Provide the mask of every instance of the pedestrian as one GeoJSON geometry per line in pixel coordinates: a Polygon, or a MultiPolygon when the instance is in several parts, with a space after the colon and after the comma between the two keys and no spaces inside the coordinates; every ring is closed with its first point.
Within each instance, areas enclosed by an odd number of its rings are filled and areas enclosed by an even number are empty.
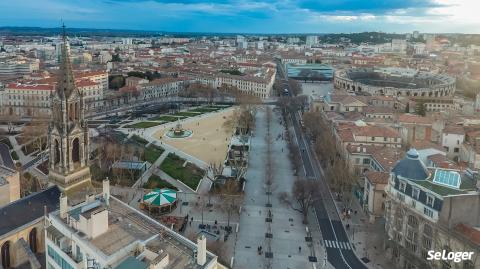
{"type": "Polygon", "coordinates": [[[299,254],[301,251],[301,246],[299,246],[299,249],[298,247],[299,250],[299,254]]]}

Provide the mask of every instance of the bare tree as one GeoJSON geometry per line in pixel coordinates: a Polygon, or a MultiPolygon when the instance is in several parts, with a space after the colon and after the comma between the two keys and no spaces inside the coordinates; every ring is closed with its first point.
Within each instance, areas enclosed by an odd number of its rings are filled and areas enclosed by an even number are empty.
{"type": "Polygon", "coordinates": [[[224,168],[223,164],[220,162],[211,162],[208,167],[208,170],[212,173],[212,177],[213,177],[212,181],[214,181],[216,177],[222,175],[224,168]]]}
{"type": "Polygon", "coordinates": [[[233,112],[231,116],[224,122],[222,127],[227,131],[233,130],[236,134],[243,135],[249,134],[254,129],[255,125],[255,112],[251,107],[250,109],[244,106],[241,106],[233,112]]]}
{"type": "Polygon", "coordinates": [[[18,115],[14,114],[12,115],[1,115],[0,118],[0,122],[5,123],[7,126],[7,134],[13,134],[11,133],[15,132],[16,125],[14,124],[20,120],[20,118],[18,115]]]}
{"type": "Polygon", "coordinates": [[[217,90],[209,85],[201,83],[195,82],[196,83],[187,84],[182,92],[179,93],[179,96],[186,97],[191,97],[195,98],[196,97],[205,98],[211,103],[213,103],[215,97],[219,95],[218,90],[217,90]]]}
{"type": "Polygon", "coordinates": [[[303,214],[303,223],[307,224],[308,213],[313,204],[316,200],[320,199],[320,193],[319,188],[318,181],[309,180],[303,179],[297,179],[294,183],[292,187],[292,191],[291,196],[287,193],[283,192],[279,194],[279,200],[288,205],[293,209],[303,214]],[[291,203],[293,199],[297,203],[291,203]]]}
{"type": "Polygon", "coordinates": [[[301,84],[297,81],[293,79],[289,79],[288,81],[289,87],[291,90],[294,96],[295,96],[299,95],[302,91],[302,89],[301,84]]]}
{"type": "Polygon", "coordinates": [[[238,216],[239,210],[239,205],[243,199],[243,193],[239,193],[239,185],[237,181],[229,180],[224,184],[220,190],[219,196],[221,201],[219,204],[219,209],[226,213],[227,213],[227,227],[230,227],[230,222],[232,215],[237,214],[238,216]]]}
{"type": "Polygon", "coordinates": [[[204,213],[206,209],[207,211],[207,200],[205,194],[199,194],[197,200],[193,206],[194,209],[201,212],[201,224],[204,225],[204,213]]]}
{"type": "Polygon", "coordinates": [[[46,148],[48,127],[48,124],[45,118],[41,115],[34,117],[23,129],[23,133],[24,135],[34,148],[36,151],[40,152],[46,148]]]}

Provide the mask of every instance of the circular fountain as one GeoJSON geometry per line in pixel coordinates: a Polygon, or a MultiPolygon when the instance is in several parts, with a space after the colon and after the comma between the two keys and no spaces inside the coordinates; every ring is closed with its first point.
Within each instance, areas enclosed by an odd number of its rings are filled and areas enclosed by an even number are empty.
{"type": "Polygon", "coordinates": [[[183,128],[180,122],[178,121],[175,127],[170,129],[166,134],[167,137],[172,138],[185,138],[189,137],[194,133],[190,130],[187,130],[183,128]]]}

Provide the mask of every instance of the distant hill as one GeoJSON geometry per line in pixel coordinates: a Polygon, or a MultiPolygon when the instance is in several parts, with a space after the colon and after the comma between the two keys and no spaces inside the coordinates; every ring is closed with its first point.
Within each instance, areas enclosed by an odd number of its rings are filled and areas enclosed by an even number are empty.
{"type": "MultiPolygon", "coordinates": [[[[117,36],[128,37],[153,36],[157,36],[164,35],[164,32],[154,31],[125,30],[109,29],[101,29],[79,28],[67,28],[67,32],[71,35],[84,36],[102,36],[113,37],[117,36]]],[[[11,27],[7,26],[5,27],[0,27],[0,35],[23,36],[53,36],[61,34],[62,28],[53,28],[31,27],[11,27]]]]}

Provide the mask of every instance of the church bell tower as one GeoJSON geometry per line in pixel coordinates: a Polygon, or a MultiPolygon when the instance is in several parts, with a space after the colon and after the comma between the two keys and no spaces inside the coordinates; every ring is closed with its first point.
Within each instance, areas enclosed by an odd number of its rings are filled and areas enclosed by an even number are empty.
{"type": "Polygon", "coordinates": [[[48,140],[50,152],[49,165],[49,181],[57,186],[64,192],[68,194],[83,187],[88,188],[91,184],[91,176],[89,166],[89,135],[84,113],[84,100],[82,94],[75,85],[75,81],[69,55],[68,42],[65,31],[65,26],[63,26],[63,42],[61,46],[61,60],[57,80],[56,90],[52,95],[52,117],[49,124],[48,135],[48,140]]]}

